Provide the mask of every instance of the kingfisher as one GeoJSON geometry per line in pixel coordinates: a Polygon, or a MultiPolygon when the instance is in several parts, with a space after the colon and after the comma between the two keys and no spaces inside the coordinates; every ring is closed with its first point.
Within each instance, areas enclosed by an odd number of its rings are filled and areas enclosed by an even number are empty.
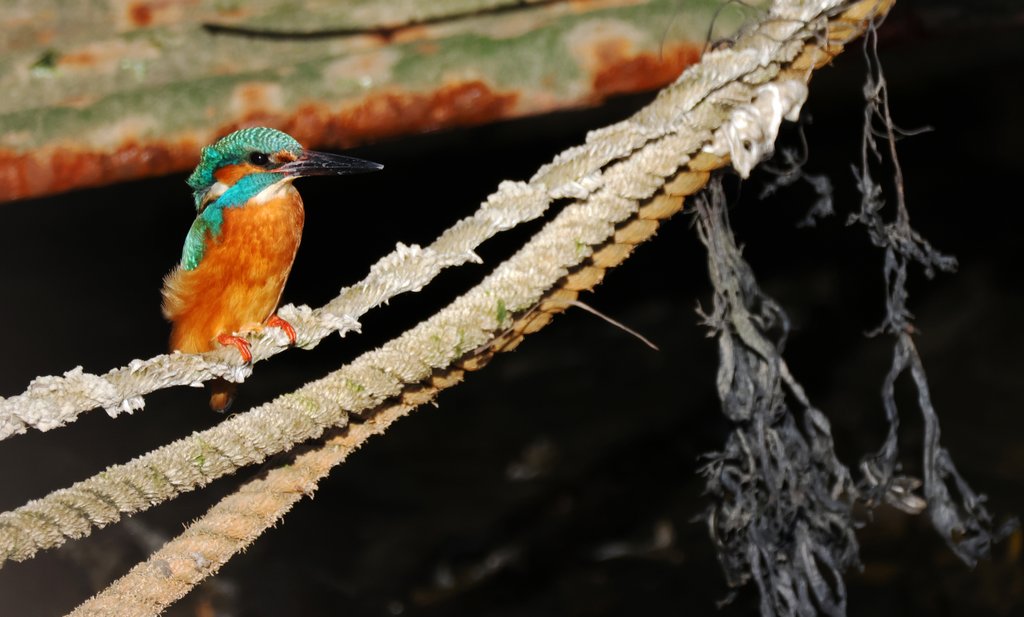
{"type": "MultiPolygon", "coordinates": [[[[276,315],[276,310],[300,243],[304,220],[303,202],[292,182],[299,177],[319,175],[343,175],[381,170],[383,165],[355,158],[306,150],[287,133],[264,127],[240,129],[203,148],[198,165],[186,181],[193,191],[197,215],[186,237],[180,262],[164,279],[162,313],[172,324],[170,350],[196,354],[214,349],[217,344],[236,347],[246,364],[253,359],[248,341],[238,335],[272,326],[282,329],[294,345],[296,334],[291,324],[276,315]]],[[[216,411],[227,411],[234,400],[236,385],[220,378],[210,383],[210,407],[216,411]]]]}

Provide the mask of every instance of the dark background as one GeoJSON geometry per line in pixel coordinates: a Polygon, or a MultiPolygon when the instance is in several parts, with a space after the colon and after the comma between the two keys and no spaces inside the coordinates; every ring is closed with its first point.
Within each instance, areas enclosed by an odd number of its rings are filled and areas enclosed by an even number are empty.
{"type": "MultiPolygon", "coordinates": [[[[756,595],[747,588],[723,611],[714,605],[728,593],[703,526],[691,521],[706,505],[696,473],[699,455],[720,446],[728,430],[713,392],[716,347],[698,324],[693,308],[710,300],[705,261],[688,213],[677,216],[585,300],[659,343],[659,353],[591,315],[573,310],[482,371],[367,444],[271,531],[170,612],[175,615],[756,615],[756,595]]],[[[923,3],[901,2],[883,31],[881,48],[897,124],[935,129],[899,143],[912,221],[937,247],[960,258],[960,272],[928,281],[914,270],[910,300],[946,446],[974,488],[990,495],[990,509],[1000,518],[1024,512],[1022,347],[1021,202],[1017,195],[1024,139],[1024,20],[1009,14],[974,18],[965,12],[936,17],[923,3]]],[[[0,242],[0,396],[18,394],[36,375],[59,374],[77,365],[95,373],[164,351],[168,330],[159,313],[161,278],[175,262],[193,213],[183,174],[3,206],[0,242]]],[[[805,185],[757,200],[764,173],[743,184],[727,179],[735,230],[765,289],[785,306],[796,327],[786,353],[792,369],[833,423],[839,454],[851,467],[885,437],[878,389],[888,367],[891,340],[863,336],[883,316],[881,258],[862,230],[843,224],[858,200],[849,166],[859,158],[864,62],[857,47],[814,78],[804,126],[811,154],[806,171],[831,175],[839,214],[812,229],[795,228],[815,197],[805,185]]],[[[364,275],[369,265],[399,242],[426,244],[451,223],[472,212],[500,180],[525,178],[557,152],[582,140],[586,131],[625,117],[648,99],[637,96],[590,110],[401,140],[354,152],[387,165],[384,173],[349,179],[309,179],[299,183],[307,206],[307,230],[283,301],[318,306],[364,275]]],[[[1024,613],[1024,564],[1019,533],[973,571],[956,560],[924,520],[882,509],[861,532],[863,571],[850,573],[850,615],[1008,615],[1024,613]]],[[[112,421],[99,410],[52,434],[30,433],[0,443],[0,510],[9,509],[218,421],[199,390],[181,388],[150,395],[145,410],[112,421]]],[[[0,572],[0,615],[60,615],[119,576],[256,470],[251,469],[22,564],[6,564],[0,572]]],[[[487,243],[480,252],[486,263],[445,273],[424,292],[403,296],[363,318],[363,334],[329,338],[314,351],[291,351],[257,366],[238,403],[243,410],[323,375],[428,316],[477,281],[539,226],[533,225],[487,243]]],[[[919,470],[920,419],[908,403],[901,433],[907,470],[919,470]]],[[[781,143],[798,144],[797,131],[788,128],[781,143]]]]}

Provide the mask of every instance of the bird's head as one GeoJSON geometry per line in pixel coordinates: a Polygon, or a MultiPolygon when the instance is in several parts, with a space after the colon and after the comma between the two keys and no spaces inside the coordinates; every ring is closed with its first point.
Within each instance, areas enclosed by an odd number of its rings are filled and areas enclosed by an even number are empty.
{"type": "Polygon", "coordinates": [[[202,149],[200,162],[187,181],[194,191],[196,209],[201,212],[211,205],[222,207],[240,207],[263,191],[280,182],[288,182],[302,176],[321,175],[342,175],[380,170],[383,165],[355,158],[306,150],[289,134],[263,126],[237,130],[202,149]]]}

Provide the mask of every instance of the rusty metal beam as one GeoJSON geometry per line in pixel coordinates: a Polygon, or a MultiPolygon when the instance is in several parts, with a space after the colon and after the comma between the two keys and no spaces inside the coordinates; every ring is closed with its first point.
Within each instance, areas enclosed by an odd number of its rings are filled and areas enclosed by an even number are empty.
{"type": "Polygon", "coordinates": [[[468,0],[375,2],[351,0],[311,12],[283,0],[233,4],[221,1],[60,3],[49,1],[0,1],[2,29],[0,75],[0,202],[184,170],[194,164],[200,146],[239,126],[262,124],[284,129],[312,148],[346,148],[383,138],[596,104],[613,95],[654,89],[668,83],[699,56],[714,20],[713,38],[732,34],[752,11],[735,5],[715,16],[722,3],[716,0],[468,0]]]}

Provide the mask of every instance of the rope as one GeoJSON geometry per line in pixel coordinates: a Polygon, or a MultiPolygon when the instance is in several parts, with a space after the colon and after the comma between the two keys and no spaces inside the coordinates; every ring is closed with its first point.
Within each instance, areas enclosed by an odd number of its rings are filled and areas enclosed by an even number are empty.
{"type": "MultiPolygon", "coordinates": [[[[321,444],[305,448],[291,459],[239,488],[145,562],[78,609],[71,615],[157,615],[274,524],[304,495],[312,494],[321,478],[372,435],[382,433],[392,422],[435,397],[436,393],[461,381],[465,372],[480,369],[497,353],[516,347],[523,337],[542,328],[583,291],[598,285],[606,270],[624,261],[635,245],[653,236],[661,221],[681,209],[684,198],[695,193],[707,183],[711,171],[725,165],[728,159],[700,150],[713,141],[710,126],[700,126],[695,113],[686,136],[674,135],[656,141],[608,169],[602,176],[603,188],[569,206],[485,281],[423,324],[316,383],[339,399],[334,403],[353,412],[363,408],[363,422],[333,432],[321,444]],[[373,370],[389,374],[381,379],[393,384],[406,380],[390,398],[373,407],[347,407],[355,394],[368,397],[377,384],[350,380],[353,376],[374,377],[373,370]],[[447,365],[431,366],[435,357],[450,357],[447,365]],[[593,231],[593,236],[574,235],[593,231]]],[[[802,76],[828,61],[867,24],[863,21],[886,11],[892,3],[872,0],[855,4],[828,24],[828,34],[801,48],[784,69],[772,72],[781,82],[802,76]]],[[[749,99],[736,101],[734,107],[754,104],[758,85],[748,86],[749,99]]],[[[722,105],[722,98],[704,97],[709,106],[722,105]]],[[[759,134],[772,136],[777,128],[764,125],[759,134]]],[[[767,112],[763,117],[778,123],[780,116],[767,112]]],[[[718,125],[732,117],[718,115],[718,125]]]]}

